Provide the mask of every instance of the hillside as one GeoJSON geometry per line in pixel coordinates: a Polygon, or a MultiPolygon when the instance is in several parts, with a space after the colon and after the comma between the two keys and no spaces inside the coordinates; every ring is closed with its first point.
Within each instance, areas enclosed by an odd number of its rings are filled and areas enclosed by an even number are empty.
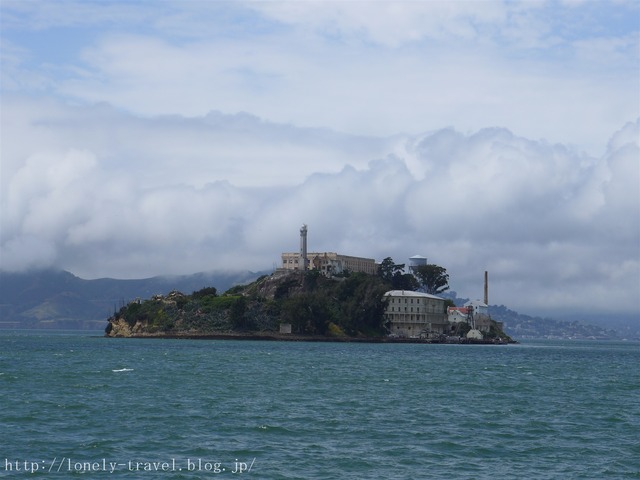
{"type": "MultiPolygon", "coordinates": [[[[23,273],[0,272],[0,328],[92,330],[103,330],[108,317],[123,306],[137,298],[148,299],[155,295],[167,295],[170,291],[193,292],[208,286],[214,286],[218,292],[224,292],[236,285],[252,281],[259,277],[261,273],[247,272],[206,272],[185,276],[162,276],[145,279],[126,280],[110,279],[84,280],[66,271],[43,270],[23,273]]],[[[537,338],[553,338],[640,339],[640,326],[637,318],[627,318],[625,323],[615,324],[615,331],[605,326],[619,318],[607,318],[598,323],[595,318],[581,318],[568,321],[536,317],[518,313],[502,305],[489,305],[489,311],[493,319],[504,323],[504,332],[516,339],[537,338]]],[[[441,295],[450,299],[457,305],[461,305],[468,299],[460,298],[452,291],[441,295]]],[[[262,295],[268,298],[271,292],[265,291],[262,295]]]]}
{"type": "Polygon", "coordinates": [[[295,271],[280,275],[263,276],[248,285],[235,287],[220,295],[213,289],[206,288],[189,295],[174,291],[165,297],[155,296],[147,300],[128,304],[110,318],[106,333],[111,336],[178,334],[204,335],[213,333],[248,332],[278,332],[282,323],[290,324],[293,334],[317,336],[380,336],[384,334],[383,320],[384,306],[382,296],[388,288],[379,277],[363,274],[353,274],[346,278],[327,278],[314,271],[303,273],[295,271]]]}
{"type": "MultiPolygon", "coordinates": [[[[327,278],[316,271],[301,272],[292,271],[286,273],[264,276],[249,285],[235,287],[219,296],[214,289],[205,288],[190,295],[177,292],[126,305],[111,318],[105,331],[108,336],[117,337],[140,336],[188,336],[193,337],[247,334],[284,338],[280,333],[281,324],[290,326],[290,334],[299,338],[330,339],[386,339],[388,331],[384,316],[386,305],[383,294],[392,288],[379,277],[362,273],[353,273],[345,277],[327,278]]],[[[491,336],[510,340],[495,324],[491,336]]]]}
{"type": "MultiPolygon", "coordinates": [[[[630,316],[619,318],[606,317],[600,318],[585,315],[570,319],[556,319],[544,317],[526,315],[510,309],[503,305],[488,305],[490,317],[495,321],[503,323],[504,332],[515,339],[577,339],[600,340],[618,340],[622,339],[635,340],[640,340],[640,323],[637,319],[630,316]]],[[[470,299],[458,297],[456,291],[447,291],[442,296],[450,300],[457,306],[463,306],[470,299]]]]}
{"type": "Polygon", "coordinates": [[[213,285],[223,291],[237,284],[253,280],[260,275],[252,272],[206,272],[185,276],[161,276],[145,279],[123,280],[105,278],[93,280],[82,279],[66,271],[52,270],[35,271],[18,273],[0,272],[0,328],[45,329],[104,329],[105,319],[120,307],[137,298],[147,298],[157,294],[166,294],[173,290],[179,290],[189,292],[213,285]]]}
{"type": "MultiPolygon", "coordinates": [[[[507,308],[503,305],[497,306],[493,305],[489,309],[490,314],[493,319],[504,323],[506,331],[515,338],[526,339],[592,339],[607,340],[620,338],[619,332],[594,325],[582,323],[576,320],[569,322],[520,314],[507,308]]],[[[633,338],[633,333],[628,337],[633,338]]]]}

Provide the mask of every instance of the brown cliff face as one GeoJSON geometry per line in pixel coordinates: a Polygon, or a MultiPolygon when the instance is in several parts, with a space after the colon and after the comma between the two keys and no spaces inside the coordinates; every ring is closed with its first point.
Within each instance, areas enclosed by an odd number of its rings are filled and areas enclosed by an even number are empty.
{"type": "Polygon", "coordinates": [[[132,326],[123,318],[109,319],[109,324],[106,331],[106,336],[113,337],[128,337],[140,335],[145,332],[145,326],[142,322],[138,321],[132,326]]]}

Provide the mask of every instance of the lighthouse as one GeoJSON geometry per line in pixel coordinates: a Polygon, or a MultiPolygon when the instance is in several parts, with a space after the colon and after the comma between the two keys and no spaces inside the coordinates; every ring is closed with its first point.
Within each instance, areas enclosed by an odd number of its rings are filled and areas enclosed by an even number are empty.
{"type": "Polygon", "coordinates": [[[303,224],[300,230],[300,265],[303,271],[305,271],[308,269],[307,246],[307,225],[303,224]]]}

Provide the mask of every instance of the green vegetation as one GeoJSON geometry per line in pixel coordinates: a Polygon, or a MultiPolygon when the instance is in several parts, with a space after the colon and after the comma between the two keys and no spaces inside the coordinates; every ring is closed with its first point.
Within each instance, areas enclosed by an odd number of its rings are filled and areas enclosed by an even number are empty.
{"type": "MultiPolygon", "coordinates": [[[[290,325],[292,334],[338,338],[355,337],[381,337],[387,334],[384,316],[386,305],[384,294],[389,290],[408,289],[439,293],[448,289],[448,276],[445,269],[436,265],[427,265],[416,268],[412,274],[404,274],[404,265],[395,264],[391,258],[387,258],[381,263],[378,275],[347,272],[338,277],[327,278],[315,269],[305,272],[295,271],[269,276],[263,276],[250,284],[234,286],[220,296],[214,287],[206,287],[187,295],[174,291],[165,296],[157,295],[148,300],[132,302],[124,306],[110,318],[106,333],[110,335],[150,334],[201,335],[226,333],[261,332],[278,333],[282,324],[290,325]]],[[[470,327],[466,324],[457,325],[456,335],[464,336],[470,327]]],[[[499,338],[503,333],[494,324],[490,333],[490,338],[499,338]]]]}
{"type": "Polygon", "coordinates": [[[438,295],[449,289],[448,282],[449,277],[445,268],[432,264],[425,265],[421,265],[414,268],[413,271],[421,290],[429,294],[438,295]]]}
{"type": "Polygon", "coordinates": [[[418,290],[419,286],[415,276],[409,273],[404,273],[405,268],[405,264],[395,264],[391,257],[386,257],[380,264],[378,274],[386,284],[390,285],[392,290],[404,290],[413,291],[418,290]]]}
{"type": "Polygon", "coordinates": [[[495,320],[491,320],[489,332],[484,333],[485,338],[489,340],[499,340],[507,342],[511,342],[514,340],[510,336],[505,333],[495,320]]]}
{"type": "Polygon", "coordinates": [[[123,319],[132,331],[143,333],[202,334],[221,332],[278,332],[281,323],[290,324],[293,333],[305,335],[327,335],[335,337],[354,336],[380,336],[385,334],[383,315],[385,308],[383,294],[391,288],[382,278],[362,273],[352,273],[340,278],[326,278],[316,271],[294,272],[282,276],[262,277],[248,285],[234,287],[219,296],[215,288],[210,287],[185,295],[179,292],[172,292],[165,297],[156,296],[148,300],[132,302],[122,307],[110,320],[107,330],[108,335],[119,320],[123,319]]]}

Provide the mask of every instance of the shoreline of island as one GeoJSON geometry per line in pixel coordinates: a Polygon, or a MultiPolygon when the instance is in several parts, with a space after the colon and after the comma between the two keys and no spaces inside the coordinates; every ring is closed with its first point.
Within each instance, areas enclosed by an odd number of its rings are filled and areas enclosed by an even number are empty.
{"type": "Polygon", "coordinates": [[[157,334],[149,333],[124,336],[113,336],[105,335],[106,338],[123,339],[168,339],[191,340],[228,340],[294,342],[325,343],[374,343],[397,344],[462,344],[485,345],[497,345],[518,344],[515,340],[508,341],[497,339],[473,339],[453,337],[437,338],[396,338],[387,336],[379,337],[337,337],[306,335],[249,332],[245,333],[224,333],[185,333],[173,334],[161,333],[157,334]]]}

